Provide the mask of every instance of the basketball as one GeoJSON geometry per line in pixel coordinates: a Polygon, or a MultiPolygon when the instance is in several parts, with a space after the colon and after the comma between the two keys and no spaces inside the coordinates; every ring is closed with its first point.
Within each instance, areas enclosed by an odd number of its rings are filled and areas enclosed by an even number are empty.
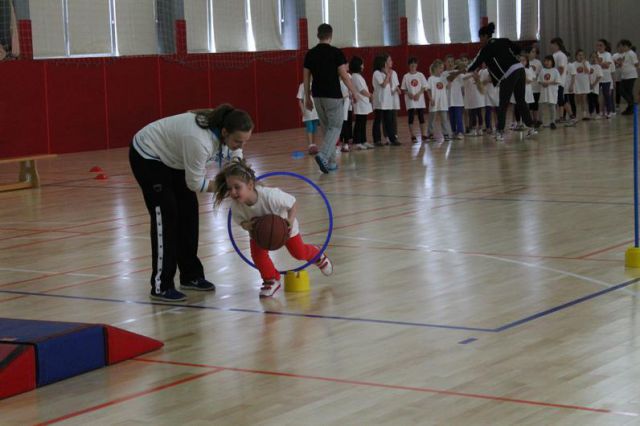
{"type": "Polygon", "coordinates": [[[310,155],[316,155],[319,151],[317,146],[315,145],[313,145],[309,147],[308,151],[310,155]]]}
{"type": "Polygon", "coordinates": [[[276,215],[271,214],[256,218],[253,231],[253,237],[259,246],[267,250],[276,250],[284,246],[289,236],[289,229],[287,221],[283,218],[276,215]]]}

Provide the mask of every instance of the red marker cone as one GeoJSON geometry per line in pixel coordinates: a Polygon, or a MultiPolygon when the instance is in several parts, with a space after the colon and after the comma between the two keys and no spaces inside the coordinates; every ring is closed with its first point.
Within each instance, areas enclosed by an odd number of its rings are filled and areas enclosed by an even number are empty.
{"type": "Polygon", "coordinates": [[[101,173],[99,174],[94,178],[97,180],[107,180],[108,178],[107,174],[101,173]]]}
{"type": "Polygon", "coordinates": [[[97,166],[93,166],[89,171],[89,172],[96,173],[103,172],[103,169],[101,167],[97,166]]]}

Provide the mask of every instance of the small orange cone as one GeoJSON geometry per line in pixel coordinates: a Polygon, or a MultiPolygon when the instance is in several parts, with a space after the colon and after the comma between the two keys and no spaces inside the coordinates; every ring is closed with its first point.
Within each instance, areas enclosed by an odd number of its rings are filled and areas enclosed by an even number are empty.
{"type": "Polygon", "coordinates": [[[101,173],[99,174],[94,178],[97,180],[107,180],[108,178],[107,174],[101,173]]]}
{"type": "Polygon", "coordinates": [[[96,173],[103,172],[103,169],[101,167],[97,166],[93,166],[89,171],[89,172],[96,173]]]}

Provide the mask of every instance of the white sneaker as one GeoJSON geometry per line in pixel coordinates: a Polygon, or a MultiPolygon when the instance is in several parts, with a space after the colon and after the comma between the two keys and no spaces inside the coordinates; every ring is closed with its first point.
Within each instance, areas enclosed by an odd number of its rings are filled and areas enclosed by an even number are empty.
{"type": "Polygon", "coordinates": [[[280,288],[281,284],[280,280],[278,280],[272,279],[274,280],[270,280],[264,281],[260,290],[259,296],[262,297],[270,297],[274,295],[280,288]]]}
{"type": "Polygon", "coordinates": [[[355,144],[355,149],[358,150],[366,150],[368,149],[365,143],[361,143],[363,144],[357,143],[359,144],[355,144]]]}
{"type": "Polygon", "coordinates": [[[534,128],[529,128],[526,133],[525,135],[525,139],[526,138],[536,135],[538,133],[536,129],[534,128]]]}
{"type": "Polygon", "coordinates": [[[497,131],[496,131],[494,136],[496,141],[503,141],[504,139],[504,137],[503,132],[497,131]]]}
{"type": "Polygon", "coordinates": [[[323,275],[328,276],[332,274],[333,272],[333,267],[332,263],[326,254],[323,253],[320,258],[316,261],[316,266],[318,266],[320,270],[323,275]]]}
{"type": "Polygon", "coordinates": [[[375,147],[376,146],[368,142],[367,142],[363,144],[368,149],[374,149],[375,147]]]}

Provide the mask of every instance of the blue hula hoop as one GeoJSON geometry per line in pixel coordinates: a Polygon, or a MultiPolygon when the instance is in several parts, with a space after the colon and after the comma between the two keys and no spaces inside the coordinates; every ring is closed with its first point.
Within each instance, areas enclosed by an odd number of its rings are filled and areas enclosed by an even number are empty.
{"type": "MultiPolygon", "coordinates": [[[[267,173],[256,178],[256,182],[270,177],[277,176],[287,176],[296,178],[304,181],[314,188],[322,197],[326,206],[329,218],[329,228],[325,242],[316,256],[301,266],[292,270],[296,272],[305,269],[309,266],[317,261],[327,248],[331,238],[333,229],[333,215],[331,206],[329,200],[319,186],[310,179],[302,175],[296,173],[283,171],[277,171],[273,172],[267,173]]],[[[242,259],[253,268],[257,269],[256,265],[241,252],[234,239],[232,231],[232,212],[230,208],[228,215],[227,224],[228,232],[233,248],[242,259]]],[[[288,271],[278,271],[282,274],[284,274],[288,271]]]]}

